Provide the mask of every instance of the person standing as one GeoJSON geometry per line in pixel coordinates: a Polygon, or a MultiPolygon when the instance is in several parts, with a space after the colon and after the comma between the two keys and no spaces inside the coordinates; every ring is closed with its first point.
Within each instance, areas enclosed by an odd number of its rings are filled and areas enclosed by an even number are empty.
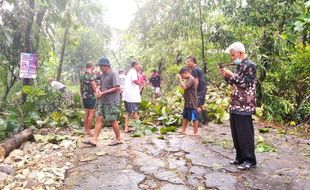
{"type": "Polygon", "coordinates": [[[138,110],[139,103],[141,102],[141,98],[140,89],[141,84],[138,78],[138,70],[139,72],[141,66],[139,62],[137,61],[132,61],[131,65],[131,69],[128,72],[126,76],[124,88],[123,97],[125,108],[126,113],[125,114],[125,133],[131,132],[132,130],[133,129],[129,129],[129,123],[130,115],[134,115],[133,116],[134,121],[139,119],[138,110]]]}
{"type": "Polygon", "coordinates": [[[147,83],[147,78],[142,68],[138,71],[138,78],[140,85],[140,91],[141,97],[145,86],[147,83]]]}
{"type": "Polygon", "coordinates": [[[255,167],[257,163],[256,161],[254,139],[254,133],[252,116],[255,112],[256,100],[256,65],[252,61],[248,59],[246,54],[244,45],[240,42],[235,42],[228,47],[226,51],[230,53],[231,60],[238,65],[234,73],[226,68],[221,68],[220,71],[223,76],[224,76],[226,81],[232,86],[233,90],[230,104],[229,108],[230,116],[230,122],[231,132],[235,149],[236,149],[236,159],[230,162],[232,164],[238,165],[238,169],[242,170],[246,170],[255,167]]]}
{"type": "Polygon", "coordinates": [[[193,121],[193,135],[197,135],[198,133],[198,119],[197,112],[196,108],[198,107],[197,92],[197,83],[196,83],[194,78],[190,73],[190,71],[188,67],[183,67],[180,71],[178,76],[181,88],[185,89],[184,90],[184,100],[185,104],[184,105],[183,116],[182,127],[180,131],[181,133],[185,133],[188,125],[188,122],[193,121]],[[181,80],[183,79],[187,80],[184,82],[181,80]]]}
{"type": "Polygon", "coordinates": [[[157,70],[155,68],[152,72],[152,74],[150,78],[149,77],[149,81],[151,84],[153,92],[153,99],[155,99],[159,97],[161,89],[160,90],[161,79],[159,74],[157,70]]]}
{"type": "Polygon", "coordinates": [[[207,90],[207,85],[206,78],[203,72],[203,71],[197,64],[196,58],[193,56],[189,56],[186,61],[186,63],[191,72],[191,74],[195,79],[196,83],[198,84],[197,89],[198,105],[197,110],[198,114],[198,118],[199,122],[203,124],[207,124],[207,114],[206,110],[204,110],[205,99],[207,90]]]}
{"type": "Polygon", "coordinates": [[[105,120],[110,122],[115,134],[115,139],[107,145],[112,146],[117,145],[123,143],[120,136],[120,132],[118,122],[118,118],[120,111],[120,106],[119,108],[120,100],[120,89],[119,78],[118,73],[113,71],[110,64],[109,60],[106,58],[101,58],[98,63],[102,72],[102,74],[100,77],[100,87],[96,89],[96,95],[99,99],[96,109],[96,123],[93,138],[82,142],[91,145],[96,146],[98,142],[98,137],[103,124],[105,120]]]}
{"type": "Polygon", "coordinates": [[[90,135],[91,125],[93,119],[95,114],[96,96],[95,97],[96,83],[96,77],[93,72],[94,68],[94,66],[93,62],[89,61],[86,65],[84,74],[81,78],[80,81],[80,90],[83,101],[84,111],[85,109],[84,124],[84,134],[86,135],[90,135]]]}
{"type": "Polygon", "coordinates": [[[124,69],[120,69],[118,70],[120,81],[121,95],[122,93],[124,88],[126,76],[123,70],[124,69]]]}

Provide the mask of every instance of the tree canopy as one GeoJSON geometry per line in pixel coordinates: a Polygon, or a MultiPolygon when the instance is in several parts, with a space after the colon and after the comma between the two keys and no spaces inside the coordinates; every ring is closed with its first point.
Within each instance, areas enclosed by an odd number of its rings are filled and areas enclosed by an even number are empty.
{"type": "MultiPolygon", "coordinates": [[[[209,91],[210,96],[221,88],[225,93],[218,96],[216,100],[223,99],[227,94],[228,89],[216,69],[218,62],[229,62],[229,58],[223,50],[235,41],[242,41],[245,45],[249,56],[258,66],[258,102],[263,118],[273,122],[286,123],[293,121],[297,123],[309,123],[310,114],[310,44],[310,1],[296,0],[277,1],[265,0],[182,0],[177,1],[169,0],[154,0],[136,1],[137,10],[127,30],[122,31],[112,30],[111,26],[106,23],[105,8],[99,1],[87,0],[1,0],[0,5],[0,112],[1,120],[7,122],[5,126],[11,125],[15,130],[22,122],[24,126],[34,124],[38,125],[36,121],[44,121],[45,116],[55,111],[47,109],[48,105],[57,106],[56,98],[49,88],[48,79],[52,78],[66,83],[73,92],[77,109],[80,105],[78,90],[78,83],[81,72],[87,61],[91,60],[95,62],[102,56],[107,56],[112,60],[113,68],[129,69],[129,60],[137,59],[142,63],[148,75],[152,69],[158,69],[163,77],[163,90],[167,93],[173,89],[175,84],[175,75],[184,64],[186,57],[190,55],[196,55],[199,65],[203,68],[208,79],[209,91]],[[39,66],[36,80],[23,81],[19,77],[19,61],[21,52],[36,53],[39,57],[39,66]],[[21,93],[29,95],[24,104],[19,101],[21,93]],[[13,117],[19,122],[9,124],[13,117]],[[110,47],[112,43],[118,44],[115,48],[110,47]]],[[[213,102],[208,102],[205,107],[210,110],[215,110],[213,102]]],[[[54,119],[62,115],[53,114],[54,119]]]]}

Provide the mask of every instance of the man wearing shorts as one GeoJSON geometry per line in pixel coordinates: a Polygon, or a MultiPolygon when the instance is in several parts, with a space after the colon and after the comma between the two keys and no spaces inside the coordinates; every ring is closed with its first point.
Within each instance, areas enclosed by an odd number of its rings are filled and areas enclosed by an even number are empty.
{"type": "Polygon", "coordinates": [[[149,77],[149,81],[151,84],[153,92],[153,99],[155,99],[159,97],[160,93],[161,89],[160,91],[160,86],[161,80],[160,76],[157,70],[155,68],[152,72],[152,74],[150,78],[149,77]]]}
{"type": "Polygon", "coordinates": [[[132,61],[131,65],[131,69],[128,72],[126,76],[125,83],[124,87],[123,98],[125,105],[126,114],[125,115],[125,133],[132,131],[129,127],[129,119],[130,115],[134,115],[133,116],[134,121],[139,119],[138,112],[138,106],[141,101],[140,88],[141,84],[139,80],[138,79],[138,70],[139,72],[141,66],[139,62],[137,61],[132,61]]]}
{"type": "Polygon", "coordinates": [[[183,67],[180,71],[178,76],[181,88],[185,89],[184,90],[184,100],[185,104],[184,105],[183,116],[182,127],[180,130],[180,132],[185,134],[188,123],[192,121],[193,123],[193,135],[198,135],[198,121],[197,112],[196,108],[198,107],[197,94],[197,83],[196,83],[194,78],[190,73],[190,71],[188,67],[183,67]],[[187,80],[183,82],[182,78],[183,79],[187,80]]]}
{"type": "Polygon", "coordinates": [[[120,89],[119,78],[118,73],[113,71],[111,68],[109,60],[106,58],[101,58],[98,63],[102,72],[102,74],[100,77],[100,88],[97,88],[96,95],[99,99],[96,109],[96,122],[95,131],[92,139],[82,142],[93,146],[97,146],[98,137],[103,124],[105,120],[110,122],[115,134],[115,139],[107,145],[112,146],[122,144],[118,122],[118,117],[120,112],[119,108],[120,100],[120,89]]]}
{"type": "Polygon", "coordinates": [[[80,82],[80,87],[81,95],[83,100],[83,104],[85,112],[84,121],[84,134],[86,135],[90,135],[91,125],[93,119],[95,114],[96,96],[95,97],[96,83],[96,78],[93,72],[94,68],[94,66],[93,62],[89,61],[86,65],[84,75],[81,77],[80,82]]]}
{"type": "Polygon", "coordinates": [[[207,124],[207,114],[203,107],[205,103],[205,99],[207,90],[207,85],[206,78],[204,75],[203,71],[197,64],[196,58],[193,56],[189,56],[186,61],[186,63],[191,72],[191,74],[195,79],[196,83],[198,84],[197,89],[198,106],[197,108],[198,118],[199,122],[203,124],[207,124]]]}

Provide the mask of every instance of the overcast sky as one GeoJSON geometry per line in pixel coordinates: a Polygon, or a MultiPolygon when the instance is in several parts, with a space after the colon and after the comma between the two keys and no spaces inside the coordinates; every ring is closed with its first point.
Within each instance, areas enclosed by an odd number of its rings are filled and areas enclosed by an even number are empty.
{"type": "Polygon", "coordinates": [[[106,15],[106,19],[107,23],[115,29],[126,30],[133,18],[134,18],[134,14],[137,10],[137,8],[135,0],[101,0],[104,6],[107,10],[106,15]]]}

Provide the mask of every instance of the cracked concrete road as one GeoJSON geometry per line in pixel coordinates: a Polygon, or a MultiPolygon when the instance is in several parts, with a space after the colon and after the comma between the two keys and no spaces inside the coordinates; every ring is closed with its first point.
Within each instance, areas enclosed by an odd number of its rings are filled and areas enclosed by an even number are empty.
{"type": "Polygon", "coordinates": [[[234,154],[228,125],[217,125],[211,124],[202,128],[200,137],[193,137],[174,133],[166,135],[164,140],[158,138],[158,134],[135,138],[128,135],[123,136],[125,143],[121,145],[113,147],[106,146],[113,136],[111,128],[105,128],[101,133],[99,146],[95,147],[91,147],[80,144],[80,147],[74,156],[75,162],[75,166],[68,171],[63,189],[78,190],[134,190],[138,189],[147,190],[188,190],[193,189],[246,190],[251,189],[274,190],[306,190],[310,185],[310,176],[309,139],[300,139],[299,137],[287,136],[277,136],[273,130],[270,134],[263,134],[266,141],[272,142],[277,149],[277,152],[269,153],[257,153],[258,167],[250,171],[238,171],[235,166],[229,165],[229,160],[234,159],[234,154]]]}

